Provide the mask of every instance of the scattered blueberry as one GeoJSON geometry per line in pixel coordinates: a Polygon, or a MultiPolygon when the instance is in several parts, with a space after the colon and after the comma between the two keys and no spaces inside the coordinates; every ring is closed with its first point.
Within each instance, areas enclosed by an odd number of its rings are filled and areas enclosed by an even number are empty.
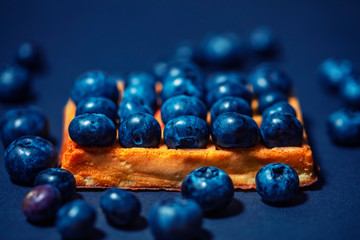
{"type": "Polygon", "coordinates": [[[165,126],[163,134],[164,134],[164,139],[167,146],[172,149],[189,148],[205,148],[209,140],[209,132],[207,124],[204,120],[195,116],[191,116],[187,115],[188,116],[181,116],[173,119],[168,122],[165,126]]]}
{"type": "Polygon", "coordinates": [[[260,64],[249,76],[249,81],[253,87],[253,92],[254,90],[255,95],[259,96],[265,93],[272,91],[280,91],[287,95],[291,94],[292,83],[290,77],[284,72],[275,66],[270,64],[260,64]]]}
{"type": "Polygon", "coordinates": [[[289,166],[285,164],[279,163],[273,163],[264,166],[259,170],[257,174],[255,179],[257,192],[261,197],[264,202],[273,203],[282,202],[286,202],[292,200],[296,194],[299,188],[299,179],[298,175],[294,169],[289,166]]]}
{"type": "Polygon", "coordinates": [[[87,72],[81,75],[76,79],[71,91],[71,98],[76,105],[83,99],[89,97],[103,97],[107,98],[111,100],[115,103],[117,103],[119,97],[119,93],[116,82],[113,78],[109,77],[106,73],[96,70],[98,71],[93,71],[87,72]]]}
{"type": "Polygon", "coordinates": [[[232,112],[228,112],[220,115],[216,118],[212,125],[212,131],[211,135],[213,140],[215,144],[223,148],[247,148],[255,146],[259,141],[260,132],[259,134],[259,128],[255,121],[250,117],[238,113],[232,112]]]}
{"type": "Polygon", "coordinates": [[[233,183],[231,179],[225,172],[218,168],[214,167],[203,167],[195,170],[186,176],[182,183],[181,190],[182,196],[187,199],[193,199],[198,202],[205,212],[207,212],[219,210],[225,207],[232,201],[234,194],[234,188],[233,183]]]}
{"type": "Polygon", "coordinates": [[[198,55],[197,51],[194,45],[191,41],[183,41],[177,46],[174,52],[173,59],[189,61],[193,61],[197,59],[197,55],[198,55]]]}
{"type": "Polygon", "coordinates": [[[353,72],[353,67],[352,63],[348,60],[344,59],[330,58],[326,58],[321,64],[318,71],[319,73],[320,80],[321,80],[324,86],[331,90],[337,90],[342,80],[353,72]]]}
{"type": "Polygon", "coordinates": [[[76,191],[76,181],[72,173],[65,169],[55,168],[49,168],[39,172],[39,173],[36,177],[34,182],[34,186],[42,185],[47,184],[51,185],[55,187],[60,191],[62,199],[65,200],[69,199],[76,191]]]}
{"type": "Polygon", "coordinates": [[[49,168],[56,167],[58,163],[58,156],[55,147],[48,141],[40,137],[34,136],[25,136],[18,138],[14,141],[6,148],[4,160],[6,169],[12,181],[23,184],[33,184],[35,178],[38,173],[43,170],[49,168]]]}
{"type": "Polygon", "coordinates": [[[28,96],[31,80],[29,72],[25,69],[19,66],[15,65],[9,65],[7,66],[0,66],[0,100],[12,102],[24,100],[28,96]]]}
{"type": "Polygon", "coordinates": [[[9,145],[12,141],[21,136],[30,135],[34,135],[44,137],[44,138],[48,137],[49,127],[49,122],[47,118],[44,114],[39,108],[31,106],[31,107],[22,108],[10,110],[3,116],[0,122],[0,130],[2,142],[5,147],[9,145]]]}
{"type": "Polygon", "coordinates": [[[64,239],[86,239],[92,234],[93,230],[94,223],[96,219],[96,212],[94,208],[83,200],[75,200],[66,204],[57,212],[56,217],[56,226],[58,230],[64,239]]]}
{"type": "Polygon", "coordinates": [[[277,43],[275,35],[271,29],[267,27],[263,26],[255,29],[250,33],[250,38],[249,36],[250,41],[250,45],[253,51],[256,53],[263,55],[267,55],[275,53],[277,47],[277,43]]]}
{"type": "Polygon", "coordinates": [[[179,78],[172,78],[165,81],[161,92],[161,98],[163,102],[172,97],[183,95],[195,97],[201,100],[204,99],[204,92],[202,88],[198,88],[190,79],[182,77],[177,77],[179,78]]]}
{"type": "Polygon", "coordinates": [[[144,86],[148,86],[153,88],[155,86],[155,82],[156,82],[155,78],[153,75],[146,72],[142,72],[138,71],[140,72],[132,72],[127,78],[126,82],[126,86],[132,85],[133,86],[139,85],[144,86]]]}
{"type": "Polygon", "coordinates": [[[351,107],[360,109],[360,74],[353,74],[344,78],[342,82],[340,84],[340,96],[342,100],[343,100],[345,104],[351,107]]]}
{"type": "Polygon", "coordinates": [[[136,98],[131,99],[133,100],[127,100],[125,99],[120,103],[118,111],[118,117],[120,118],[120,122],[124,121],[125,119],[126,118],[135,113],[147,113],[151,115],[154,115],[154,113],[152,109],[147,105],[143,103],[140,99],[136,98]]]}
{"type": "Polygon", "coordinates": [[[261,140],[264,145],[268,148],[280,147],[291,146],[299,146],[302,144],[303,136],[303,127],[300,121],[294,116],[287,113],[274,113],[268,118],[263,119],[260,129],[261,140]]]}
{"type": "Polygon", "coordinates": [[[88,97],[90,98],[85,98],[78,103],[76,110],[76,116],[78,116],[87,113],[92,113],[103,114],[106,116],[115,123],[116,123],[117,117],[117,107],[115,103],[109,99],[108,98],[100,97],[88,97]]]}
{"type": "Polygon", "coordinates": [[[153,72],[154,74],[157,78],[158,81],[159,79],[162,83],[164,76],[165,78],[166,72],[167,74],[168,63],[164,61],[157,61],[153,66],[153,72]]]}
{"type": "Polygon", "coordinates": [[[211,116],[211,121],[214,122],[217,117],[223,113],[230,112],[234,112],[246,115],[250,117],[252,117],[252,111],[251,107],[248,102],[241,98],[229,96],[227,97],[220,98],[217,102],[215,102],[211,108],[210,112],[211,116]]]}
{"type": "Polygon", "coordinates": [[[70,123],[68,130],[71,140],[80,145],[87,146],[108,146],[113,144],[116,138],[116,128],[113,122],[109,118],[102,114],[87,113],[75,117],[70,123]]]}
{"type": "Polygon", "coordinates": [[[244,74],[242,74],[238,72],[232,71],[228,71],[230,72],[217,72],[212,74],[208,76],[207,80],[206,87],[208,91],[215,87],[224,83],[228,83],[228,82],[236,84],[241,84],[245,85],[247,84],[247,80],[244,74]]]}
{"type": "Polygon", "coordinates": [[[119,140],[122,147],[127,148],[137,147],[148,148],[154,148],[158,147],[160,142],[161,136],[161,129],[160,125],[156,119],[152,116],[146,113],[134,113],[128,117],[122,122],[120,123],[119,130],[119,140]]]}
{"type": "Polygon", "coordinates": [[[185,115],[189,115],[196,116],[202,119],[206,120],[207,114],[207,109],[205,105],[202,101],[195,97],[193,97],[182,95],[181,95],[170,98],[164,102],[161,108],[161,114],[162,122],[165,124],[172,119],[181,116],[185,115]]]}
{"type": "Polygon", "coordinates": [[[136,196],[132,193],[118,188],[112,188],[105,191],[102,195],[100,201],[100,205],[104,213],[109,220],[113,223],[117,225],[121,226],[133,223],[139,216],[141,210],[141,206],[140,202],[136,196]]]}
{"type": "Polygon", "coordinates": [[[41,50],[40,46],[33,42],[23,42],[19,47],[15,57],[17,63],[29,69],[36,69],[40,67],[41,67],[41,50]]]}
{"type": "Polygon", "coordinates": [[[243,98],[245,100],[250,104],[251,104],[252,98],[252,94],[244,85],[240,83],[236,84],[236,83],[227,82],[213,87],[212,89],[207,92],[206,99],[207,106],[210,107],[217,101],[222,98],[227,96],[231,96],[243,98]]]}
{"type": "Polygon", "coordinates": [[[297,116],[296,112],[294,109],[288,102],[284,101],[280,101],[268,107],[263,111],[262,116],[264,118],[268,117],[275,113],[287,113],[294,116],[295,117],[297,116]]]}
{"type": "Polygon", "coordinates": [[[150,87],[146,85],[128,85],[125,89],[123,99],[123,101],[132,101],[135,99],[141,103],[141,105],[145,105],[154,110],[157,108],[157,99],[154,85],[150,87]]]}
{"type": "Polygon", "coordinates": [[[35,187],[29,191],[23,200],[22,205],[22,209],[24,214],[29,221],[35,223],[43,223],[46,221],[50,221],[54,219],[57,211],[61,205],[61,195],[58,189],[50,185],[41,185],[35,187]]]}
{"type": "Polygon", "coordinates": [[[159,240],[164,240],[171,239],[178,240],[193,239],[199,232],[201,228],[203,215],[203,211],[197,202],[191,199],[166,199],[161,201],[154,204],[150,210],[149,215],[149,222],[150,228],[155,238],[159,240]]]}
{"type": "Polygon", "coordinates": [[[335,112],[330,115],[327,122],[327,127],[328,133],[333,142],[340,145],[354,145],[352,146],[360,145],[360,110],[356,109],[342,109],[335,112]]]}
{"type": "Polygon", "coordinates": [[[261,95],[260,96],[258,100],[258,111],[261,115],[265,109],[271,106],[276,103],[285,101],[286,103],[288,100],[288,96],[283,93],[279,91],[270,91],[272,92],[268,92],[261,95]]]}

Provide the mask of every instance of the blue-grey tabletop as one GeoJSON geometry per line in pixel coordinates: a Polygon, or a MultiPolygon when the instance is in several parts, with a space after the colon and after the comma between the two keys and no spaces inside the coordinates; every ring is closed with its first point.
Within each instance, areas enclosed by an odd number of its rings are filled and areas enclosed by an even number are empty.
{"type": "MultiPolygon", "coordinates": [[[[236,191],[234,200],[221,215],[204,218],[201,239],[360,239],[360,148],[339,147],[331,142],[326,132],[325,123],[328,115],[344,106],[337,97],[326,92],[318,81],[317,68],[324,59],[331,56],[349,59],[360,70],[360,1],[207,1],[153,1],[23,1],[1,0],[0,5],[0,64],[12,63],[18,45],[27,40],[33,40],[41,44],[45,54],[46,71],[35,74],[32,87],[33,96],[24,103],[0,103],[0,117],[9,109],[29,104],[42,108],[51,122],[51,133],[58,149],[60,148],[62,128],[62,110],[69,96],[74,79],[82,72],[93,69],[99,69],[112,73],[126,73],[136,70],[150,71],[155,60],[168,56],[182,39],[198,42],[209,32],[230,31],[238,33],[245,41],[253,28],[262,25],[270,26],[277,35],[281,46],[281,53],[277,60],[293,79],[295,91],[300,101],[305,121],[305,127],[315,159],[321,169],[318,182],[312,186],[302,189],[292,204],[284,206],[265,205],[255,191],[236,191]]],[[[0,148],[0,239],[62,239],[54,226],[39,226],[28,223],[21,209],[21,201],[30,188],[11,183],[4,166],[4,147],[0,148]]],[[[80,195],[97,210],[96,230],[93,239],[153,239],[146,220],[149,209],[155,201],[171,197],[181,197],[179,192],[151,191],[135,192],[142,204],[141,218],[133,228],[117,228],[108,224],[99,206],[100,191],[81,191],[80,195]]],[[[248,63],[240,71],[249,72],[253,63],[248,63]]]]}

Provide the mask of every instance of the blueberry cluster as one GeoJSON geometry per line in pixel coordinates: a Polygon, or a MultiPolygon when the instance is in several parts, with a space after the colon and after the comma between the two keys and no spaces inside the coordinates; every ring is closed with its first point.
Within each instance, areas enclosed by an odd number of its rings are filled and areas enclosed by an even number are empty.
{"type": "Polygon", "coordinates": [[[354,68],[352,63],[348,59],[328,58],[323,61],[320,66],[318,71],[319,73],[319,78],[321,82],[325,87],[328,90],[333,94],[338,96],[345,105],[345,108],[336,111],[329,116],[327,122],[327,130],[330,137],[333,142],[339,145],[354,146],[360,146],[360,76],[354,68]]]}

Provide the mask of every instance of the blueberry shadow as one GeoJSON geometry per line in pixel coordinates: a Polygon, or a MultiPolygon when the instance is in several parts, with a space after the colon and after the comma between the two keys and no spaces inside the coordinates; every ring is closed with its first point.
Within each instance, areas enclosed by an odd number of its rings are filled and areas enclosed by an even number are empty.
{"type": "Polygon", "coordinates": [[[229,205],[222,209],[210,212],[205,213],[205,218],[215,219],[219,219],[232,217],[237,215],[239,214],[243,211],[243,207],[240,201],[235,198],[233,198],[229,205]]]}
{"type": "Polygon", "coordinates": [[[52,219],[40,222],[34,222],[27,219],[27,222],[34,226],[41,228],[45,228],[54,227],[55,225],[55,218],[52,219]]]}
{"type": "MultiPolygon", "coordinates": [[[[88,234],[89,236],[85,238],[79,238],[81,239],[76,238],[79,240],[100,240],[105,239],[106,235],[103,231],[97,228],[94,228],[89,231],[92,231],[88,234]]],[[[74,238],[61,238],[64,240],[74,240],[74,238]]]]}
{"type": "Polygon", "coordinates": [[[304,193],[305,192],[299,191],[292,200],[285,202],[273,203],[269,203],[262,201],[266,204],[273,207],[284,208],[294,207],[305,203],[308,199],[308,196],[304,193]]]}
{"type": "Polygon", "coordinates": [[[121,225],[117,224],[111,220],[112,219],[107,218],[107,221],[109,225],[117,229],[128,231],[138,231],[143,230],[147,228],[148,224],[147,220],[143,216],[139,216],[135,221],[129,224],[125,225],[121,225]]]}
{"type": "Polygon", "coordinates": [[[63,204],[65,204],[72,201],[77,200],[83,200],[83,196],[82,195],[78,193],[74,193],[72,196],[67,199],[66,198],[63,202],[63,204]]]}
{"type": "Polygon", "coordinates": [[[5,104],[10,106],[14,105],[14,107],[17,105],[25,103],[34,103],[37,99],[38,95],[36,93],[32,88],[32,86],[30,86],[28,91],[29,92],[25,93],[17,98],[12,100],[4,99],[0,97],[0,102],[1,104],[5,104]]]}
{"type": "Polygon", "coordinates": [[[194,238],[191,239],[196,240],[209,240],[213,239],[213,236],[211,232],[206,229],[202,228],[194,238]]]}

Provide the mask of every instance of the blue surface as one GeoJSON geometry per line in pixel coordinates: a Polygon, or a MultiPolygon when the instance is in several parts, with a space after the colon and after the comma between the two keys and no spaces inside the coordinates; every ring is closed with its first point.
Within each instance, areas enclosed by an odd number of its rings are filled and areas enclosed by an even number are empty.
{"type": "MultiPolygon", "coordinates": [[[[135,70],[150,70],[154,60],[169,53],[184,39],[198,41],[209,32],[228,30],[238,32],[244,37],[254,28],[260,25],[269,25],[279,37],[283,49],[279,57],[283,67],[293,79],[296,93],[300,99],[305,120],[305,125],[315,157],[321,168],[320,182],[299,194],[295,204],[284,207],[271,206],[263,203],[257,193],[250,191],[235,192],[235,199],[223,215],[204,218],[204,239],[351,239],[360,239],[360,198],[359,185],[360,149],[333,146],[327,135],[325,123],[328,115],[341,107],[340,100],[326,93],[318,82],[316,74],[319,64],[329,56],[351,59],[356,68],[360,69],[360,13],[360,3],[355,1],[330,1],[298,3],[258,1],[254,2],[231,1],[210,3],[204,0],[184,3],[184,1],[117,1],[112,2],[92,1],[65,2],[45,1],[19,1],[3,0],[0,4],[0,63],[7,63],[13,60],[17,47],[25,40],[32,39],[41,43],[46,52],[48,70],[35,77],[33,88],[34,97],[29,100],[44,110],[51,123],[51,132],[57,142],[57,148],[61,140],[62,118],[62,109],[68,99],[73,82],[82,72],[92,69],[100,69],[111,72],[129,72],[135,70]]],[[[15,185],[10,182],[1,157],[0,176],[0,239],[61,239],[54,226],[35,226],[27,223],[21,211],[21,202],[29,188],[15,185]]],[[[97,209],[98,217],[95,224],[98,230],[93,239],[152,239],[146,220],[150,206],[156,201],[170,197],[180,197],[180,193],[154,192],[136,192],[143,206],[137,228],[119,229],[108,224],[99,207],[100,192],[80,192],[84,199],[97,209]]],[[[1,103],[0,115],[17,105],[1,103]]],[[[1,148],[0,156],[5,152],[1,148]]]]}

